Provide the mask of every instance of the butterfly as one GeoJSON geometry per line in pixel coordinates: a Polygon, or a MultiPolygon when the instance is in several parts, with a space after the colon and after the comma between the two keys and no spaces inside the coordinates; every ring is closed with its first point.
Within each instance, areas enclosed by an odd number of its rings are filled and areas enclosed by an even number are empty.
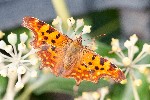
{"type": "Polygon", "coordinates": [[[45,67],[49,67],[51,70],[51,72],[57,76],[60,76],[66,78],[73,78],[76,80],[76,84],[79,85],[83,80],[90,81],[94,83],[97,83],[99,79],[105,77],[109,77],[113,79],[117,82],[119,82],[125,79],[125,76],[123,72],[115,65],[108,60],[104,58],[92,50],[89,49],[82,45],[82,37],[80,37],[74,40],[70,38],[66,35],[60,32],[56,29],[54,28],[50,25],[36,18],[27,16],[23,18],[23,26],[31,30],[34,34],[34,39],[31,43],[31,44],[35,49],[39,49],[37,53],[41,60],[41,68],[45,67]]]}

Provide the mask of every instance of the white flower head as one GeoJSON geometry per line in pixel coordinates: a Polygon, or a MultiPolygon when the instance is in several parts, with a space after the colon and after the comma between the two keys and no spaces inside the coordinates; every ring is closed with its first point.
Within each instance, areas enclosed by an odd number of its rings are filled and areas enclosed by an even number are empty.
{"type": "Polygon", "coordinates": [[[92,96],[94,100],[98,100],[100,98],[100,94],[98,92],[94,92],[93,91],[92,96]]]}
{"type": "Polygon", "coordinates": [[[77,29],[84,25],[84,23],[83,19],[77,19],[76,23],[76,27],[77,29]]]}
{"type": "Polygon", "coordinates": [[[111,44],[112,46],[116,46],[119,47],[119,40],[117,39],[112,38],[111,44]]]}
{"type": "Polygon", "coordinates": [[[146,42],[143,46],[142,51],[145,52],[149,53],[150,55],[150,44],[149,46],[146,42]]]}
{"type": "MultiPolygon", "coordinates": [[[[5,63],[5,65],[4,66],[0,66],[0,75],[4,77],[8,76],[7,77],[11,80],[11,79],[16,81],[18,78],[18,81],[15,86],[18,89],[22,89],[24,85],[23,81],[22,83],[22,78],[28,74],[30,74],[31,70],[30,71],[29,64],[32,69],[33,70],[31,61],[29,60],[29,56],[35,53],[36,51],[36,50],[32,48],[30,51],[27,49],[25,43],[28,37],[27,36],[25,33],[21,34],[20,37],[21,43],[18,44],[18,50],[15,44],[18,42],[16,42],[17,40],[17,35],[13,33],[11,33],[7,38],[9,42],[12,45],[5,45],[7,44],[3,41],[0,41],[0,48],[4,50],[9,54],[8,56],[4,54],[0,53],[0,61],[1,63],[5,63]],[[27,53],[23,55],[23,51],[25,50],[30,52],[27,52],[27,53]],[[26,74],[25,75],[24,75],[22,74],[26,74]]],[[[32,75],[32,76],[36,76],[36,72],[33,72],[32,75]]],[[[27,76],[31,76],[29,75],[27,75],[27,76]]],[[[9,85],[9,82],[8,83],[9,85]]]]}
{"type": "Polygon", "coordinates": [[[84,25],[83,29],[82,30],[82,34],[90,33],[91,31],[91,26],[87,25],[84,25]]]}
{"type": "Polygon", "coordinates": [[[10,34],[9,34],[7,38],[9,43],[12,45],[15,45],[17,42],[17,34],[12,33],[10,34]]]}
{"type": "Polygon", "coordinates": [[[122,63],[125,65],[123,66],[129,66],[131,64],[131,60],[127,57],[125,57],[122,59],[122,63]]]}
{"type": "Polygon", "coordinates": [[[4,37],[3,36],[6,34],[1,31],[0,32],[0,39],[4,37]]]}
{"type": "Polygon", "coordinates": [[[25,74],[26,72],[26,68],[23,66],[19,66],[17,70],[17,73],[20,74],[25,74]]]}
{"type": "Polygon", "coordinates": [[[26,47],[26,45],[25,44],[21,42],[22,43],[18,44],[18,50],[21,51],[25,51],[26,47]]]}
{"type": "MultiPolygon", "coordinates": [[[[137,91],[136,86],[140,86],[142,84],[142,80],[136,78],[136,75],[134,71],[140,70],[137,72],[141,72],[142,71],[141,68],[144,69],[148,67],[150,67],[150,64],[145,64],[137,63],[140,61],[146,57],[146,56],[150,54],[150,45],[146,43],[144,44],[142,50],[138,53],[140,54],[136,54],[139,50],[139,48],[135,45],[138,40],[138,36],[137,38],[136,34],[135,34],[131,36],[129,40],[126,40],[125,44],[124,42],[124,45],[127,49],[127,54],[120,50],[120,52],[113,52],[116,53],[121,60],[121,62],[117,60],[116,59],[113,63],[117,65],[125,67],[123,69],[125,72],[125,76],[129,75],[130,77],[131,83],[132,81],[131,87],[133,88],[133,92],[134,96],[137,100],[139,100],[139,97],[137,91]],[[143,67],[145,68],[142,68],[143,67]]],[[[112,48],[113,46],[114,42],[113,44],[112,42],[112,48]]]]}
{"type": "Polygon", "coordinates": [[[74,25],[75,21],[72,16],[71,18],[69,18],[67,19],[68,27],[72,27],[74,25]]]}
{"type": "Polygon", "coordinates": [[[109,88],[108,87],[104,87],[100,89],[100,91],[101,93],[106,95],[107,94],[109,93],[109,88]]]}
{"type": "Polygon", "coordinates": [[[24,43],[27,41],[28,37],[28,36],[25,32],[21,34],[20,35],[20,40],[23,44],[24,43]]]}
{"type": "Polygon", "coordinates": [[[128,40],[126,40],[126,42],[124,44],[125,47],[128,48],[132,46],[132,42],[128,40]]]}
{"type": "Polygon", "coordinates": [[[56,27],[57,27],[57,26],[62,24],[62,19],[58,16],[53,20],[52,25],[56,27]]]}
{"type": "Polygon", "coordinates": [[[112,38],[111,44],[112,46],[112,51],[115,52],[119,52],[120,51],[119,40],[117,39],[112,38]]]}
{"type": "Polygon", "coordinates": [[[6,47],[6,43],[2,40],[0,42],[0,49],[4,49],[6,47]]]}
{"type": "Polygon", "coordinates": [[[18,90],[23,88],[24,86],[24,84],[20,81],[18,81],[15,86],[17,88],[15,89],[19,89],[18,90]]]}
{"type": "Polygon", "coordinates": [[[138,38],[136,34],[132,34],[134,35],[130,36],[130,41],[134,46],[136,42],[137,42],[138,38]]]}
{"type": "Polygon", "coordinates": [[[4,77],[8,76],[7,75],[7,69],[3,69],[1,70],[0,71],[0,75],[4,77]]]}

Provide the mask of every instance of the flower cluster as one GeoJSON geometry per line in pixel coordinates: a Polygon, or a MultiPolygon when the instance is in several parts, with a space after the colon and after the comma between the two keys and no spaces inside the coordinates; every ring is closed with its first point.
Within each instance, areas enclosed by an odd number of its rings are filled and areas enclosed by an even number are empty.
{"type": "MultiPolygon", "coordinates": [[[[75,35],[75,34],[83,25],[82,33],[81,31],[80,35],[84,34],[89,33],[91,32],[90,28],[92,27],[88,25],[84,25],[84,23],[83,19],[77,19],[77,21],[74,20],[72,16],[71,18],[69,18],[67,19],[68,29],[66,33],[67,33],[68,36],[70,34],[71,35],[73,34],[69,33],[72,27],[73,27],[76,21],[76,26],[74,30],[73,35],[75,35]]],[[[64,33],[62,27],[62,21],[60,17],[58,16],[57,15],[56,19],[53,20],[52,25],[56,28],[63,33],[64,33]]]]}
{"type": "MultiPolygon", "coordinates": [[[[17,40],[17,34],[12,33],[10,34],[9,34],[7,38],[9,43],[11,44],[9,45],[7,45],[2,39],[0,42],[0,49],[4,50],[6,52],[4,53],[0,53],[0,75],[4,77],[6,77],[7,76],[10,80],[13,77],[19,78],[18,79],[17,82],[15,86],[19,89],[23,88],[24,84],[22,81],[22,75],[27,74],[25,73],[30,73],[31,77],[35,77],[37,76],[37,72],[33,69],[28,67],[28,66],[35,65],[37,62],[39,60],[34,57],[35,58],[28,59],[30,55],[34,54],[37,51],[33,49],[32,49],[27,53],[26,53],[28,50],[25,43],[27,41],[28,37],[26,33],[24,33],[20,34],[20,43],[16,46],[18,38],[17,40]]],[[[15,78],[14,79],[15,82],[15,78]]]]}
{"type": "Polygon", "coordinates": [[[143,72],[143,70],[144,70],[148,67],[150,67],[150,64],[139,64],[140,61],[148,55],[150,54],[150,45],[146,43],[143,46],[142,50],[140,52],[139,51],[139,48],[135,45],[138,40],[138,38],[135,33],[134,35],[130,36],[130,39],[125,41],[124,45],[127,49],[127,54],[123,53],[123,52],[120,47],[119,42],[119,40],[113,38],[111,43],[112,47],[112,51],[110,52],[113,52],[118,55],[118,57],[122,60],[120,61],[119,61],[113,58],[114,59],[111,59],[113,63],[119,66],[125,66],[121,69],[125,71],[125,74],[127,77],[128,73],[132,82],[132,86],[135,99],[138,100],[139,100],[139,98],[138,94],[136,90],[136,86],[140,86],[142,84],[142,80],[141,79],[137,79],[137,77],[135,75],[135,71],[138,70],[141,72],[143,72]],[[138,54],[137,54],[138,52],[140,53],[138,54]],[[136,54],[137,56],[134,55],[136,54]]]}

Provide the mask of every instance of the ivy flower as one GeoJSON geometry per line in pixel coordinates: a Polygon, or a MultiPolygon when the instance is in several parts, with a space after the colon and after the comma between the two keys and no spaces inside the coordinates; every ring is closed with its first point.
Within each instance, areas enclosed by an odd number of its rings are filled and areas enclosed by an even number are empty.
{"type": "Polygon", "coordinates": [[[7,52],[7,55],[2,53],[0,53],[0,62],[2,66],[0,66],[0,75],[4,77],[6,77],[7,76],[10,80],[13,77],[17,77],[16,88],[23,88],[24,84],[22,81],[22,75],[23,75],[28,72],[31,73],[31,76],[35,77],[37,72],[34,70],[29,68],[28,66],[31,65],[36,65],[32,63],[37,63],[36,59],[34,57],[34,62],[32,62],[32,59],[28,59],[28,57],[36,52],[34,49],[32,49],[26,54],[23,53],[28,50],[25,43],[27,41],[28,37],[26,33],[24,33],[20,34],[20,42],[17,47],[16,45],[18,40],[17,39],[17,34],[12,33],[7,36],[8,41],[10,44],[11,45],[7,45],[2,39],[0,42],[0,49],[5,50],[3,51],[7,52]]]}
{"type": "Polygon", "coordinates": [[[113,58],[112,60],[114,64],[118,65],[119,66],[124,66],[124,68],[122,68],[125,72],[126,77],[129,73],[130,78],[132,82],[132,86],[135,99],[138,100],[139,100],[139,98],[136,88],[136,86],[140,86],[142,84],[142,80],[141,79],[137,79],[134,73],[137,70],[141,71],[142,68],[150,67],[150,64],[139,64],[140,61],[150,54],[150,45],[146,43],[144,44],[142,49],[138,55],[136,57],[135,55],[139,50],[139,48],[135,45],[138,40],[138,36],[137,38],[136,34],[132,34],[134,35],[130,36],[129,40],[126,40],[124,44],[124,45],[126,48],[128,52],[126,53],[128,54],[123,53],[123,52],[120,47],[119,44],[119,40],[113,38],[111,43],[112,47],[112,51],[110,52],[113,52],[118,55],[118,57],[122,60],[120,61],[119,61],[113,58]]]}
{"type": "Polygon", "coordinates": [[[3,36],[6,34],[1,31],[0,32],[0,39],[4,37],[3,36]]]}

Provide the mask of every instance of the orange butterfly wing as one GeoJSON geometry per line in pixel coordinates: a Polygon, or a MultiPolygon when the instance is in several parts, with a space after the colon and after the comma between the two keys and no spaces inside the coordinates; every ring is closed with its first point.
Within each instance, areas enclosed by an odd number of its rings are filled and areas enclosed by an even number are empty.
{"type": "Polygon", "coordinates": [[[84,80],[89,81],[96,83],[97,83],[100,78],[104,77],[108,77],[112,78],[116,81],[119,82],[125,79],[125,77],[122,71],[109,61],[106,59],[97,54],[91,50],[84,48],[82,51],[81,55],[82,55],[80,59],[79,60],[79,61],[76,66],[75,66],[69,76],[68,74],[66,77],[71,77],[75,78],[77,84],[81,84],[79,83],[84,80]]]}
{"type": "Polygon", "coordinates": [[[52,71],[55,75],[57,75],[56,71],[57,71],[63,62],[62,61],[65,51],[66,45],[73,41],[65,35],[64,35],[60,32],[48,24],[44,22],[39,20],[39,19],[32,17],[28,17],[28,16],[23,18],[23,26],[29,29],[34,33],[35,37],[31,44],[35,49],[39,49],[38,54],[38,55],[41,59],[42,63],[41,68],[44,66],[45,67],[51,67],[52,71]]]}
{"type": "Polygon", "coordinates": [[[32,43],[32,45],[35,49],[39,49],[38,54],[38,55],[41,59],[42,63],[42,67],[50,67],[52,72],[53,73],[58,76],[62,75],[60,76],[64,77],[69,78],[71,77],[76,79],[77,84],[80,84],[81,81],[84,80],[90,81],[96,83],[98,82],[99,78],[106,77],[110,77],[114,79],[115,81],[119,82],[125,79],[125,77],[122,71],[109,61],[106,59],[97,54],[91,50],[85,48],[79,43],[78,45],[78,43],[71,49],[70,50],[72,51],[68,51],[68,48],[71,46],[69,45],[77,42],[75,41],[74,41],[65,35],[58,31],[54,28],[44,22],[41,21],[33,17],[24,17],[23,22],[23,26],[29,29],[34,33],[35,37],[32,43]],[[64,66],[64,64],[67,64],[68,65],[64,60],[65,57],[72,61],[68,62],[72,66],[64,66]],[[76,52],[78,53],[77,54],[73,51],[71,50],[76,50],[77,48],[81,50],[76,52]],[[69,58],[70,56],[70,55],[74,58],[69,58]],[[75,62],[74,63],[74,64],[71,63],[75,62]],[[68,57],[67,55],[68,53],[68,57]]]}

